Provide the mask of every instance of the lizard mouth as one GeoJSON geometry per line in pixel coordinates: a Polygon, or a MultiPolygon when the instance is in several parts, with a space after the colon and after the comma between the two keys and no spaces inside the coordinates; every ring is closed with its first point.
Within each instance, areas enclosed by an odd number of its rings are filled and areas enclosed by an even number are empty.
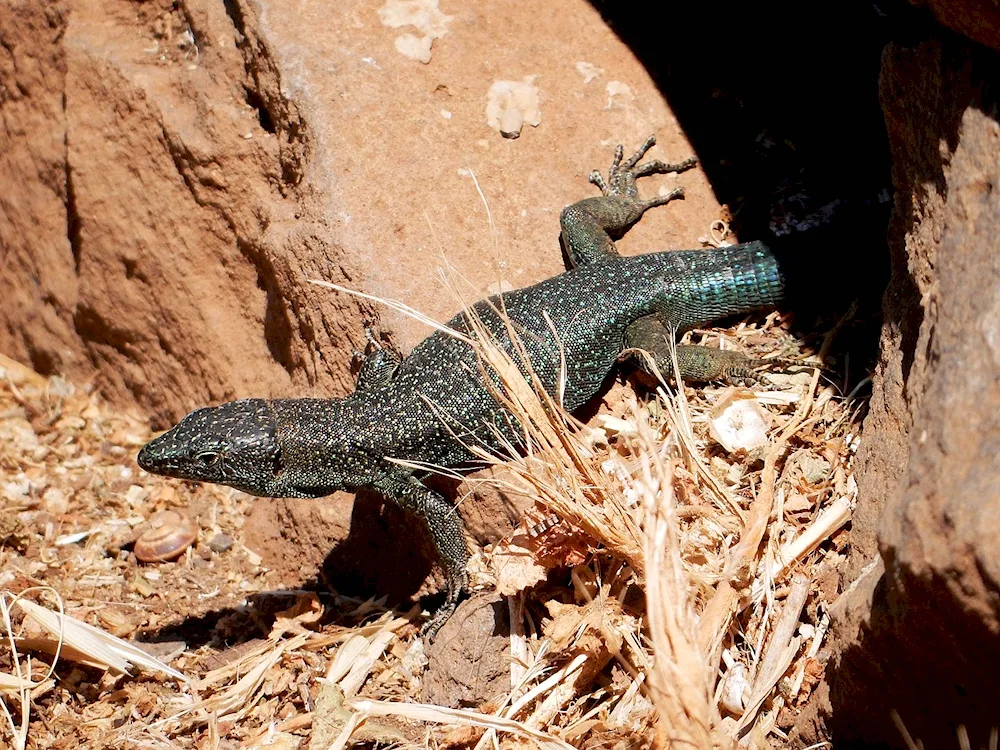
{"type": "Polygon", "coordinates": [[[176,478],[197,480],[215,473],[214,468],[222,457],[221,453],[204,451],[192,457],[188,451],[179,451],[172,429],[150,441],[139,450],[136,459],[139,467],[150,473],[176,478]]]}
{"type": "Polygon", "coordinates": [[[157,438],[143,445],[137,455],[137,464],[144,470],[151,473],[162,473],[166,466],[163,457],[160,453],[158,444],[162,438],[157,438]]]}
{"type": "Polygon", "coordinates": [[[137,463],[143,470],[150,471],[152,465],[151,460],[150,444],[148,443],[140,449],[137,455],[137,463]]]}
{"type": "Polygon", "coordinates": [[[150,473],[177,478],[186,478],[183,465],[170,457],[169,453],[165,451],[162,442],[164,435],[151,441],[141,448],[137,456],[137,462],[140,468],[150,473]]]}

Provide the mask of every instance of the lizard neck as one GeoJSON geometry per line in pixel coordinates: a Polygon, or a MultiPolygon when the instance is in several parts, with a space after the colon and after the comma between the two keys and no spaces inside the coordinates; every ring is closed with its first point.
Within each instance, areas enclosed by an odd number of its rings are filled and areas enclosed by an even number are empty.
{"type": "Polygon", "coordinates": [[[363,403],[356,399],[350,397],[343,399],[280,399],[269,402],[277,431],[281,467],[280,478],[289,496],[322,496],[338,490],[354,489],[370,484],[381,456],[373,450],[368,437],[372,435],[374,421],[363,403]]]}

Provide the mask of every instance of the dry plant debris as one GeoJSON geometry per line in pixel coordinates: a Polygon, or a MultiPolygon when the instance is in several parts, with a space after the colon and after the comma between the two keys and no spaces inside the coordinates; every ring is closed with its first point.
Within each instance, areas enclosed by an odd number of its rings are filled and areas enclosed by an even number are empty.
{"type": "MultiPolygon", "coordinates": [[[[822,645],[856,489],[851,472],[858,426],[856,410],[813,372],[773,376],[764,390],[721,388],[658,390],[645,404],[628,397],[588,428],[576,423],[522,376],[511,356],[480,342],[483,367],[496,374],[497,394],[524,428],[528,451],[484,460],[506,462],[520,491],[536,498],[538,508],[512,537],[475,555],[472,568],[479,587],[498,592],[509,611],[509,691],[475,706],[456,708],[415,702],[429,665],[411,613],[392,613],[377,604],[300,591],[264,606],[273,584],[259,557],[238,542],[251,497],[226,488],[189,485],[143,474],[133,463],[134,452],[150,435],[141,420],[108,408],[87,388],[43,377],[0,357],[0,598],[4,630],[0,656],[0,743],[29,748],[338,748],[381,745],[446,748],[537,747],[549,748],[781,746],[785,729],[822,677],[822,645]],[[133,549],[154,516],[169,510],[195,522],[196,538],[171,562],[141,563],[133,549]],[[740,421],[755,421],[750,442],[740,442],[740,421]],[[724,414],[734,404],[751,405],[744,415],[724,414]]],[[[770,316],[758,327],[743,323],[724,335],[744,348],[785,341],[779,316],[770,316]]]]}

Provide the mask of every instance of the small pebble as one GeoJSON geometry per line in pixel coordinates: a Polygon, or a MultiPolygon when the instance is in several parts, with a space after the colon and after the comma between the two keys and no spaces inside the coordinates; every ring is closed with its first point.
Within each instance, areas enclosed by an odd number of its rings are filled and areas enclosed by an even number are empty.
{"type": "Polygon", "coordinates": [[[222,553],[227,551],[233,547],[234,543],[234,539],[230,536],[224,533],[219,533],[213,537],[209,543],[209,546],[212,551],[216,553],[222,553]]]}
{"type": "Polygon", "coordinates": [[[800,465],[804,478],[811,484],[816,484],[826,479],[829,474],[830,468],[830,463],[824,459],[809,455],[801,457],[800,465]]]}

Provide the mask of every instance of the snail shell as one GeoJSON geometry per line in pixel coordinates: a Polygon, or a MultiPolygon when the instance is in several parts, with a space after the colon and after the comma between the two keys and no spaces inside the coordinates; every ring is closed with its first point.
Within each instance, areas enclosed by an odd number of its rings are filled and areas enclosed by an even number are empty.
{"type": "Polygon", "coordinates": [[[151,517],[148,529],[139,536],[134,547],[135,556],[142,562],[164,562],[176,559],[197,539],[198,527],[190,518],[176,511],[169,510],[156,513],[151,517]]]}

